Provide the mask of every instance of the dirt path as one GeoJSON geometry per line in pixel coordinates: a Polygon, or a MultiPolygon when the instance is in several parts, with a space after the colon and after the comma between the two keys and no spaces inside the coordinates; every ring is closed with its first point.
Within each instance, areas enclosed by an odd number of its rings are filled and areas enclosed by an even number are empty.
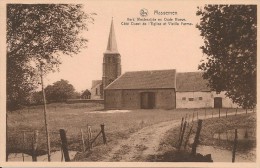
{"type": "Polygon", "coordinates": [[[180,120],[175,120],[171,121],[163,122],[150,126],[146,127],[137,132],[133,134],[127,139],[122,141],[116,146],[115,146],[109,154],[103,161],[121,161],[125,162],[134,161],[146,161],[148,156],[156,154],[159,146],[160,142],[161,139],[168,130],[180,124],[180,120]]]}
{"type": "MultiPolygon", "coordinates": [[[[106,162],[117,161],[127,162],[136,161],[149,161],[147,160],[150,155],[154,155],[158,154],[158,149],[160,146],[160,142],[163,137],[168,130],[177,126],[180,125],[180,120],[173,120],[171,121],[163,122],[153,125],[144,128],[133,134],[127,139],[122,141],[116,146],[112,149],[112,151],[101,161],[108,161],[106,162]]],[[[213,116],[209,115],[205,117],[207,118],[218,117],[218,114],[214,114],[213,116]]],[[[204,119],[205,115],[199,115],[199,118],[204,119]]],[[[230,113],[227,115],[233,115],[236,113],[230,113]]],[[[195,122],[198,119],[194,119],[195,122]]]]}

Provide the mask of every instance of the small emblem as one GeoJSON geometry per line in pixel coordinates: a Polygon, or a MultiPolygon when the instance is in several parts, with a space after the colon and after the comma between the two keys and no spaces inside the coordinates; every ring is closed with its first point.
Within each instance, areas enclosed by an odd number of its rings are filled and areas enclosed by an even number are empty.
{"type": "Polygon", "coordinates": [[[148,10],[144,8],[140,10],[140,14],[141,16],[146,17],[148,14],[148,10]]]}

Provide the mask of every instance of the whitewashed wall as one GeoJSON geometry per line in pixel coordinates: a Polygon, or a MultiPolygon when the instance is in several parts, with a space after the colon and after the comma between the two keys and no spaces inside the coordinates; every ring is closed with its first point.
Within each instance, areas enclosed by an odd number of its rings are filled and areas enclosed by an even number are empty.
{"type": "Polygon", "coordinates": [[[222,107],[225,108],[234,108],[238,107],[236,104],[232,103],[231,99],[230,99],[226,97],[224,92],[219,93],[221,94],[217,94],[214,92],[176,92],[176,108],[214,108],[214,97],[222,97],[222,107]],[[190,101],[189,98],[193,98],[193,101],[190,101]],[[200,96],[202,99],[201,101],[199,98],[200,96]],[[183,98],[186,98],[184,101],[183,98]]]}
{"type": "Polygon", "coordinates": [[[91,99],[101,99],[100,85],[102,84],[99,84],[94,87],[90,89],[92,90],[90,91],[91,93],[91,99]],[[96,88],[98,93],[97,95],[96,93],[96,88]]]}

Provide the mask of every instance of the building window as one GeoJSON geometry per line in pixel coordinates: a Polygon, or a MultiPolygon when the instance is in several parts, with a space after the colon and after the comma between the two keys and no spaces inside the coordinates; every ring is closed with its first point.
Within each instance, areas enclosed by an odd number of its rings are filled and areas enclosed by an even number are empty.
{"type": "Polygon", "coordinates": [[[182,97],[182,100],[186,100],[186,97],[182,97]]]}
{"type": "Polygon", "coordinates": [[[203,98],[201,97],[199,97],[199,100],[203,100],[203,98]]]}
{"type": "Polygon", "coordinates": [[[189,98],[189,101],[194,101],[194,98],[189,98]]]}

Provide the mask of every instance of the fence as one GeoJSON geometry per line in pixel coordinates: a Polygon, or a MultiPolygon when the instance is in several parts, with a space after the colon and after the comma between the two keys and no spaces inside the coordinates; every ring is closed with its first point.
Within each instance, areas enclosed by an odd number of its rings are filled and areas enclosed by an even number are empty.
{"type": "MultiPolygon", "coordinates": [[[[202,110],[199,115],[199,111],[194,111],[191,116],[186,114],[185,117],[182,117],[180,127],[178,139],[176,146],[178,151],[180,151],[182,147],[184,149],[182,150],[187,150],[187,146],[190,140],[190,138],[193,132],[195,132],[195,134],[193,142],[191,145],[191,155],[196,155],[196,150],[199,143],[200,134],[203,126],[202,127],[203,120],[201,119],[218,118],[223,117],[227,118],[230,115],[236,116],[238,113],[238,109],[235,109],[235,112],[230,112],[229,114],[229,109],[217,109],[217,114],[215,111],[213,115],[213,110],[211,110],[211,115],[207,113],[207,109],[205,109],[203,115],[202,110]],[[198,122],[196,131],[194,128],[195,125],[195,120],[199,121],[198,122]]],[[[235,162],[236,153],[238,144],[238,133],[237,129],[235,129],[234,128],[234,136],[230,137],[234,139],[231,140],[229,137],[228,141],[232,141],[233,146],[232,151],[232,162],[235,162]]],[[[255,113],[254,109],[247,110],[249,109],[245,109],[245,111],[239,111],[240,115],[242,113],[246,114],[251,113],[255,113]]],[[[248,132],[247,129],[244,136],[248,138],[248,132]]]]}
{"type": "MultiPolygon", "coordinates": [[[[21,152],[23,156],[11,158],[9,157],[7,152],[7,162],[9,158],[10,159],[21,159],[22,157],[22,161],[25,161],[25,158],[32,157],[31,161],[35,162],[37,161],[37,157],[46,153],[46,150],[42,150],[46,148],[47,144],[47,143],[40,142],[39,140],[46,139],[45,135],[45,131],[40,134],[39,130],[31,131],[25,130],[21,132],[20,133],[20,134],[16,132],[16,138],[22,137],[22,143],[20,144],[16,144],[16,146],[20,146],[16,148],[20,148],[15,152],[21,152]],[[28,154],[30,155],[25,155],[28,154]]],[[[105,126],[106,125],[102,124],[100,126],[100,130],[97,135],[93,138],[93,134],[94,135],[92,131],[91,126],[87,126],[86,130],[87,132],[87,136],[85,136],[84,131],[84,129],[80,129],[79,134],[80,132],[80,144],[82,151],[82,152],[91,151],[98,137],[102,136],[102,140],[103,144],[107,144],[107,141],[105,133],[105,126]]],[[[57,148],[57,143],[60,145],[61,157],[61,161],[65,160],[63,161],[69,162],[71,159],[69,153],[69,141],[67,137],[67,133],[64,129],[60,129],[58,133],[58,131],[52,131],[48,132],[53,136],[55,135],[55,138],[53,138],[51,144],[47,145],[51,146],[52,142],[56,142],[56,146],[53,148],[57,148]],[[58,139],[58,134],[60,135],[58,139]]],[[[48,158],[49,161],[51,161],[51,158],[48,158]]],[[[9,153],[14,153],[11,151],[9,151],[9,153]]],[[[12,141],[10,138],[7,140],[12,141]]]]}

